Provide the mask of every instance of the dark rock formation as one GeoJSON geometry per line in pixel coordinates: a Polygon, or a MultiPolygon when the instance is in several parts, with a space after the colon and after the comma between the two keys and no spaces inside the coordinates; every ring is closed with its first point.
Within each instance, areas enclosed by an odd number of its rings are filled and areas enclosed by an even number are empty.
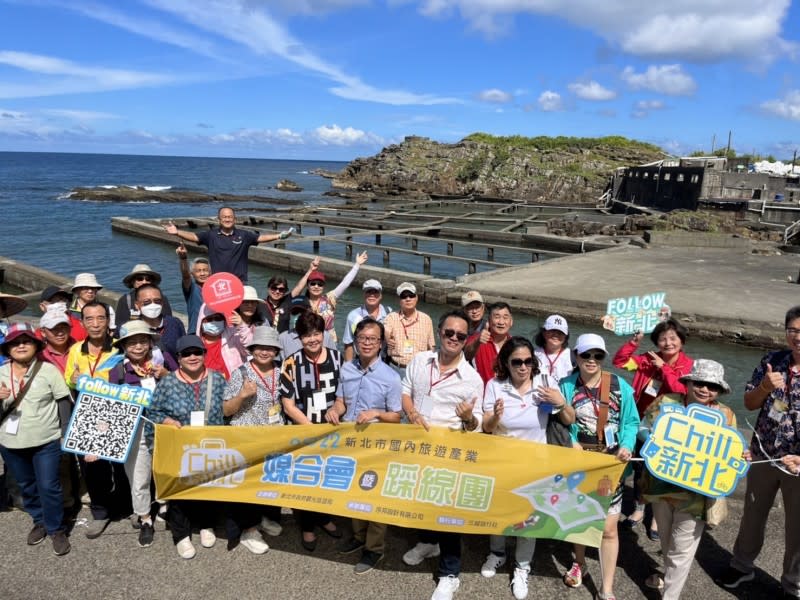
{"type": "Polygon", "coordinates": [[[353,160],[333,179],[332,186],[340,190],[415,196],[428,195],[465,196],[469,195],[559,203],[594,203],[603,193],[615,168],[645,163],[662,157],[660,150],[654,146],[617,137],[601,138],[502,138],[479,134],[474,134],[455,144],[442,144],[423,137],[409,136],[399,145],[388,146],[375,156],[353,160]]]}
{"type": "Polygon", "coordinates": [[[319,176],[324,178],[331,179],[337,177],[340,173],[320,168],[316,168],[309,171],[310,174],[319,176]]]}
{"type": "Polygon", "coordinates": [[[76,187],[69,194],[70,199],[113,202],[156,202],[189,203],[214,202],[229,204],[235,204],[241,202],[260,202],[284,205],[300,205],[303,201],[278,198],[247,195],[219,194],[211,194],[187,190],[148,190],[142,187],[132,188],[133,187],[96,188],[76,187]]]}
{"type": "Polygon", "coordinates": [[[300,192],[304,189],[294,181],[287,179],[281,179],[276,185],[276,189],[286,192],[300,192]]]}

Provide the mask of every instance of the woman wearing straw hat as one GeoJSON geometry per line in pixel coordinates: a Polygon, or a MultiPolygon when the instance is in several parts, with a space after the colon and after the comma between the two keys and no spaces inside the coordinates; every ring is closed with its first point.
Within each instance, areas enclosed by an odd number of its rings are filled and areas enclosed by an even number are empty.
{"type": "Polygon", "coordinates": [[[239,329],[240,333],[244,335],[242,341],[246,347],[249,343],[256,328],[264,325],[267,318],[264,301],[259,297],[256,288],[245,284],[243,298],[241,303],[229,317],[230,324],[239,329]]]}
{"type": "Polygon", "coordinates": [[[58,404],[71,402],[70,392],[59,370],[51,364],[37,359],[36,354],[44,345],[36,336],[34,327],[27,323],[18,323],[10,327],[0,347],[0,352],[10,360],[0,367],[0,453],[20,486],[25,510],[32,518],[34,525],[27,538],[28,545],[37,545],[50,535],[55,555],[63,555],[70,551],[70,545],[63,523],[63,499],[59,475],[61,430],[58,404]]]}
{"type": "MultiPolygon", "coordinates": [[[[84,305],[98,301],[97,297],[100,289],[103,287],[97,280],[95,275],[91,273],[80,273],[75,276],[74,282],[69,292],[73,295],[73,300],[69,308],[69,312],[76,319],[82,321],[82,316],[81,312],[84,305]]],[[[72,332],[73,338],[77,341],[82,341],[86,339],[87,335],[84,327],[80,327],[72,332]]],[[[115,327],[115,312],[109,305],[108,326],[112,331],[115,327]]]]}
{"type": "MultiPolygon", "coordinates": [[[[158,380],[168,373],[176,370],[178,365],[169,353],[163,354],[160,361],[155,361],[153,351],[159,336],[144,321],[129,321],[119,328],[120,337],[113,344],[125,354],[123,362],[114,367],[109,375],[109,382],[145,388],[154,391],[158,380]]],[[[140,547],[150,546],[153,541],[154,529],[151,516],[152,498],[150,490],[152,457],[142,434],[143,425],[141,421],[134,437],[125,465],[125,471],[130,485],[132,505],[135,514],[138,518],[134,526],[139,525],[138,543],[140,547]]]]}
{"type": "MultiPolygon", "coordinates": [[[[122,280],[123,284],[131,291],[121,296],[118,301],[116,308],[116,318],[118,322],[125,323],[140,316],[135,304],[135,293],[136,289],[146,284],[160,286],[162,278],[160,274],[154,271],[146,264],[137,264],[133,268],[122,280]]],[[[163,296],[163,301],[161,315],[172,315],[171,307],[167,298],[163,296]]]]}
{"type": "MultiPolygon", "coordinates": [[[[285,424],[279,390],[280,372],[276,365],[276,359],[282,349],[277,331],[273,327],[260,326],[255,328],[251,339],[247,347],[251,360],[232,372],[225,391],[223,409],[225,416],[230,418],[230,426],[280,426],[285,424]]],[[[260,535],[254,528],[260,523],[264,532],[271,536],[278,536],[282,530],[280,523],[281,507],[246,504],[235,504],[231,509],[238,515],[237,524],[241,532],[241,543],[247,547],[255,543],[256,547],[260,547],[260,535]]]]}
{"type": "MultiPolygon", "coordinates": [[[[651,503],[654,516],[658,523],[664,567],[663,577],[656,573],[647,578],[645,584],[650,588],[662,590],[662,598],[668,600],[678,600],[688,575],[706,524],[706,496],[685,489],[653,477],[647,471],[642,479],[642,492],[645,499],[651,503]]],[[[719,362],[706,359],[695,359],[690,373],[679,378],[688,391],[685,395],[671,394],[661,396],[647,408],[640,427],[639,437],[643,442],[651,432],[663,406],[674,404],[686,406],[695,403],[720,411],[729,427],[736,427],[736,417],[731,409],[718,401],[720,395],[730,393],[731,389],[724,377],[724,368],[719,362]]],[[[750,458],[747,451],[744,458],[750,458]]]]}

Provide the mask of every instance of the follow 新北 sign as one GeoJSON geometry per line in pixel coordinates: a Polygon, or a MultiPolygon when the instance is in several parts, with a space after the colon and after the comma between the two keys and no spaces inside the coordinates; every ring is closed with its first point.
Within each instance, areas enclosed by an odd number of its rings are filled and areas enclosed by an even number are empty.
{"type": "Polygon", "coordinates": [[[665,292],[657,292],[638,296],[615,298],[608,301],[606,314],[603,318],[603,328],[612,331],[617,335],[630,335],[640,331],[645,334],[652,332],[659,323],[668,319],[671,315],[670,307],[665,302],[665,292]]]}

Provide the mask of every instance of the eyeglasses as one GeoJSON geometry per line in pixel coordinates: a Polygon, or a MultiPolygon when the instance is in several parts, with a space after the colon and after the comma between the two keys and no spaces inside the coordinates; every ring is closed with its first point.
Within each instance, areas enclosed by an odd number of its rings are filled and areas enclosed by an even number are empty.
{"type": "Polygon", "coordinates": [[[368,296],[375,295],[380,295],[382,290],[374,289],[371,288],[369,289],[364,290],[364,295],[368,296]]]}
{"type": "Polygon", "coordinates": [[[134,281],[144,281],[148,282],[152,281],[152,277],[149,275],[137,275],[134,277],[134,281]]]}
{"type": "Polygon", "coordinates": [[[163,303],[163,299],[159,298],[155,299],[146,299],[141,301],[141,305],[146,306],[151,304],[155,304],[162,305],[163,303]]]}
{"type": "Polygon", "coordinates": [[[288,288],[287,287],[277,286],[271,286],[269,289],[276,292],[284,293],[286,292],[288,288]]]}
{"type": "Polygon", "coordinates": [[[533,357],[529,358],[523,359],[516,358],[510,359],[509,362],[512,367],[517,368],[524,366],[529,369],[533,364],[533,357]]]}
{"type": "Polygon", "coordinates": [[[317,287],[323,287],[325,283],[319,280],[315,280],[313,281],[308,282],[308,286],[310,287],[312,286],[317,287]]]}
{"type": "Polygon", "coordinates": [[[197,348],[189,349],[180,352],[179,355],[182,358],[186,358],[194,356],[202,356],[206,353],[204,350],[197,348]]]}
{"type": "Polygon", "coordinates": [[[468,334],[462,332],[458,332],[452,329],[445,329],[441,331],[442,338],[443,337],[451,339],[456,338],[459,342],[463,342],[468,338],[468,334]]]}
{"type": "Polygon", "coordinates": [[[792,335],[792,336],[800,334],[800,329],[796,328],[787,327],[785,331],[786,331],[787,335],[792,335]]]}
{"type": "Polygon", "coordinates": [[[359,335],[356,339],[359,343],[364,344],[372,345],[381,342],[381,338],[373,336],[363,336],[359,335]]]}
{"type": "Polygon", "coordinates": [[[417,294],[410,292],[404,292],[400,294],[399,298],[403,300],[414,298],[418,295],[417,294]]]}
{"type": "Polygon", "coordinates": [[[602,352],[585,352],[579,354],[579,357],[584,360],[592,360],[601,361],[605,359],[606,354],[602,352]]]}
{"type": "Polygon", "coordinates": [[[704,387],[711,391],[721,392],[722,388],[718,384],[709,382],[701,381],[691,381],[692,385],[696,388],[702,388],[704,387]]]}

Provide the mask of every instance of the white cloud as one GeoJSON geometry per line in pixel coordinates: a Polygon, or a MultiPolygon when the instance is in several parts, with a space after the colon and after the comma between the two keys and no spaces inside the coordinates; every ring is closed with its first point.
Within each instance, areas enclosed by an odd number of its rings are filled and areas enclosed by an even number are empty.
{"type": "Polygon", "coordinates": [[[172,14],[197,27],[246,47],[253,53],[263,56],[275,56],[332,81],[337,84],[328,91],[337,96],[348,99],[396,105],[427,105],[460,103],[458,99],[391,89],[380,89],[362,81],[359,77],[351,75],[336,66],[324,60],[295,37],[265,9],[260,9],[246,0],[144,0],[149,4],[159,9],[172,14]]]}
{"type": "Polygon", "coordinates": [[[661,110],[665,108],[665,104],[660,100],[640,100],[635,103],[633,107],[632,114],[633,118],[643,118],[649,115],[653,111],[661,110]]]}
{"type": "Polygon", "coordinates": [[[769,114],[779,117],[787,119],[800,121],[800,89],[796,89],[787,92],[782,98],[765,101],[760,106],[763,111],[769,114]]]}
{"type": "Polygon", "coordinates": [[[589,81],[588,83],[576,82],[567,86],[570,91],[581,99],[593,101],[606,101],[614,99],[617,95],[615,91],[607,89],[595,81],[589,81]]]}
{"type": "Polygon", "coordinates": [[[546,90],[539,95],[538,102],[539,107],[542,111],[549,112],[554,112],[563,110],[563,105],[561,96],[556,92],[550,90],[546,90]]]}
{"type": "Polygon", "coordinates": [[[513,96],[509,93],[496,88],[492,88],[481,91],[478,95],[479,100],[490,103],[508,103],[513,100],[513,96]]]}
{"type": "Polygon", "coordinates": [[[531,14],[558,18],[595,33],[623,51],[638,56],[660,58],[677,58],[699,62],[717,61],[732,58],[769,62],[781,54],[797,53],[798,44],[781,38],[781,33],[787,19],[791,0],[707,0],[701,3],[694,0],[678,0],[646,3],[639,0],[574,0],[567,2],[560,0],[419,0],[420,12],[429,17],[441,17],[457,12],[474,28],[492,36],[502,32],[517,14],[531,14]]]}
{"type": "Polygon", "coordinates": [[[0,51],[0,63],[22,70],[48,76],[48,80],[31,84],[4,83],[0,88],[0,98],[15,98],[116,90],[158,86],[173,82],[173,78],[162,74],[82,65],[65,59],[22,52],[0,51]]]}
{"type": "Polygon", "coordinates": [[[342,128],[335,124],[331,125],[323,125],[315,129],[314,134],[319,142],[326,145],[349,146],[374,145],[381,145],[385,142],[379,136],[351,127],[342,128]]]}
{"type": "Polygon", "coordinates": [[[644,89],[675,96],[684,95],[691,95],[697,90],[697,85],[693,78],[682,70],[681,66],[676,64],[668,65],[651,65],[642,73],[636,73],[631,66],[626,67],[621,74],[621,78],[634,90],[644,89]]]}

